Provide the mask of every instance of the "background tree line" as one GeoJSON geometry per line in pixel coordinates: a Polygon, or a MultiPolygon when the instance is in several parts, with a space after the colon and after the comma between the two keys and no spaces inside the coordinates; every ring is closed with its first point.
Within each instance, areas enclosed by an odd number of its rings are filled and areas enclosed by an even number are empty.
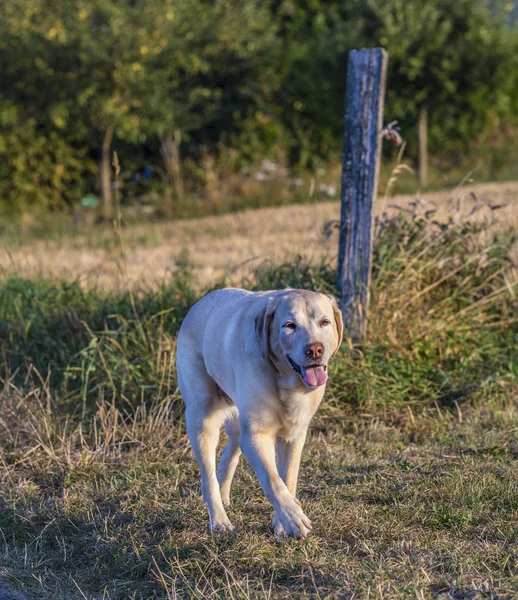
{"type": "Polygon", "coordinates": [[[341,146],[347,52],[354,47],[384,46],[390,55],[385,117],[398,120],[408,140],[408,156],[416,154],[415,128],[421,109],[428,111],[430,153],[451,161],[481,145],[512,145],[518,107],[518,35],[503,4],[474,0],[272,0],[268,3],[252,0],[6,0],[0,22],[0,212],[11,213],[34,207],[49,209],[74,205],[89,190],[102,196],[105,217],[112,213],[112,152],[115,148],[126,173],[147,164],[156,165],[162,178],[167,213],[186,180],[191,186],[204,181],[197,166],[205,156],[218,157],[233,148],[236,170],[268,156],[295,168],[312,169],[321,161],[337,159],[341,146]]]}

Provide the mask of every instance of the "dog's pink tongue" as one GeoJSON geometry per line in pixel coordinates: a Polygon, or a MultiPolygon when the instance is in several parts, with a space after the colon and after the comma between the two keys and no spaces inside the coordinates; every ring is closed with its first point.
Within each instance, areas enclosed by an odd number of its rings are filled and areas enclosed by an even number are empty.
{"type": "Polygon", "coordinates": [[[306,385],[314,387],[322,385],[327,381],[328,376],[326,371],[323,366],[318,366],[305,369],[303,369],[303,375],[304,381],[306,385]]]}

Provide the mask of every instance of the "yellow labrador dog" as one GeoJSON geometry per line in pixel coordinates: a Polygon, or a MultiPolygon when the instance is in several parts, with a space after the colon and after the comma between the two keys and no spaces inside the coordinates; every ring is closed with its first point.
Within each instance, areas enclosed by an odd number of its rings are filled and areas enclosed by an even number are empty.
{"type": "Polygon", "coordinates": [[[231,483],[242,451],[254,470],[267,497],[274,507],[273,527],[276,534],[305,538],[312,527],[295,494],[301,455],[310,421],[324,395],[329,360],[336,354],[342,340],[343,328],[341,314],[333,299],[321,293],[293,289],[252,293],[244,290],[231,288],[211,292],[191,308],[180,329],[177,346],[177,366],[179,387],[186,406],[187,433],[201,472],[201,490],[209,511],[210,529],[215,532],[234,531],[224,507],[229,505],[231,483]],[[223,423],[229,438],[216,472],[216,451],[223,423]]]}

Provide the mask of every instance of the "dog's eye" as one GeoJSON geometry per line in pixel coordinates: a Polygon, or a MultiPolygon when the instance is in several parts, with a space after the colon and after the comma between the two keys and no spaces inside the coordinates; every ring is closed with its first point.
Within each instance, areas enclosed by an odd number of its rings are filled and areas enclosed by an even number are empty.
{"type": "Polygon", "coordinates": [[[290,320],[283,325],[284,328],[293,330],[296,329],[296,324],[290,320]]]}
{"type": "Polygon", "coordinates": [[[327,326],[331,324],[331,321],[329,319],[325,318],[321,320],[319,324],[320,324],[321,327],[327,326]]]}

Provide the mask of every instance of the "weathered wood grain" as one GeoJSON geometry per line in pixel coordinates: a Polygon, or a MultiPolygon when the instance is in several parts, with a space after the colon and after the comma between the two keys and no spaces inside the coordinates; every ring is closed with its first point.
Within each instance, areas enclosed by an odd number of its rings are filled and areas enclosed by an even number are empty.
{"type": "Polygon", "coordinates": [[[341,202],[341,220],[338,265],[338,281],[341,294],[340,298],[346,330],[354,342],[360,341],[366,331],[372,254],[372,229],[373,207],[377,191],[381,146],[381,136],[388,55],[382,48],[351,51],[349,55],[345,104],[345,128],[342,161],[341,202]]]}

